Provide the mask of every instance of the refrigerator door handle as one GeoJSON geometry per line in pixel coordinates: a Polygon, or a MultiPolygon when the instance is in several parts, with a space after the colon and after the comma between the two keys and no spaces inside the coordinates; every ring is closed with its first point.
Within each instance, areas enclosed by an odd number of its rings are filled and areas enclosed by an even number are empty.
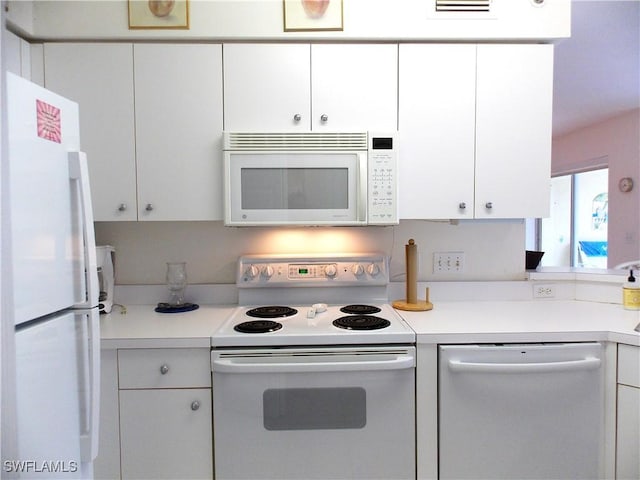
{"type": "Polygon", "coordinates": [[[75,308],[89,308],[97,306],[99,295],[99,285],[97,273],[97,256],[95,246],[95,235],[93,225],[93,214],[87,158],[85,152],[68,152],[69,164],[69,174],[71,179],[78,181],[81,204],[82,224],[82,234],[84,241],[84,251],[86,286],[86,295],[85,302],[74,305],[75,308]]]}
{"type": "Polygon", "coordinates": [[[85,417],[87,422],[82,429],[81,436],[81,460],[86,463],[93,462],[97,456],[98,452],[99,428],[100,412],[99,408],[100,390],[100,326],[98,309],[94,308],[87,312],[88,340],[89,378],[87,379],[89,383],[85,400],[89,411],[85,417]]]}

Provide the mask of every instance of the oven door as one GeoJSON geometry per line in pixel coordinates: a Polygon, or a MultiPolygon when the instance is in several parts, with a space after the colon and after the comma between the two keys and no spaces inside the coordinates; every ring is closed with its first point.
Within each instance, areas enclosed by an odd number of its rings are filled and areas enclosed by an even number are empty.
{"type": "Polygon", "coordinates": [[[217,480],[232,479],[415,479],[415,347],[363,347],[266,350],[225,350],[212,352],[215,471],[217,480]]]}
{"type": "Polygon", "coordinates": [[[225,225],[361,225],[366,224],[367,194],[367,155],[365,151],[301,152],[245,152],[225,151],[225,225]]]}

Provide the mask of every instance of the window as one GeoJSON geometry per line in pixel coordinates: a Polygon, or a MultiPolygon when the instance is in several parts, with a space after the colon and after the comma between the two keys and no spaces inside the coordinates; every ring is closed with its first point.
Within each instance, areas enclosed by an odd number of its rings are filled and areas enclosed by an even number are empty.
{"type": "Polygon", "coordinates": [[[540,266],[574,266],[590,268],[607,268],[608,186],[608,168],[554,177],[551,182],[551,212],[549,218],[542,219],[539,223],[539,249],[545,252],[540,266]]]}

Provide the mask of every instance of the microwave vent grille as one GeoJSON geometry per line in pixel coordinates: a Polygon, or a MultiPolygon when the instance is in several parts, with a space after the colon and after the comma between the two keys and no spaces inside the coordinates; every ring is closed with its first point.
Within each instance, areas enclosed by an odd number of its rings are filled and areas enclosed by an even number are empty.
{"type": "Polygon", "coordinates": [[[328,150],[345,151],[359,151],[367,149],[368,142],[367,133],[351,133],[347,132],[333,133],[310,132],[262,133],[228,132],[224,132],[224,150],[265,151],[324,151],[328,150]]]}
{"type": "Polygon", "coordinates": [[[437,12],[490,12],[490,0],[435,0],[435,8],[437,12]]]}

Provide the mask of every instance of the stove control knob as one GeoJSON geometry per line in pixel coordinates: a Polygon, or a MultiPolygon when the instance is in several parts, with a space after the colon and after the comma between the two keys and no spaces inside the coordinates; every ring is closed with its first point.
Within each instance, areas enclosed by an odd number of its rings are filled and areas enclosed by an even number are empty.
{"type": "Polygon", "coordinates": [[[258,267],[255,265],[251,265],[245,270],[245,274],[250,278],[254,278],[259,275],[260,271],[258,267]]]}
{"type": "Polygon", "coordinates": [[[359,276],[363,274],[364,272],[364,267],[360,264],[354,264],[352,268],[352,272],[355,276],[359,276]]]}
{"type": "Polygon", "coordinates": [[[274,273],[274,270],[272,266],[268,265],[267,265],[263,267],[261,271],[261,275],[266,278],[270,278],[274,273]]]}
{"type": "Polygon", "coordinates": [[[337,268],[335,265],[331,264],[325,267],[325,275],[328,277],[332,278],[336,276],[337,272],[337,268]]]}
{"type": "Polygon", "coordinates": [[[380,268],[377,264],[373,263],[372,263],[367,266],[367,273],[372,276],[375,276],[379,274],[380,272],[380,268]]]}

